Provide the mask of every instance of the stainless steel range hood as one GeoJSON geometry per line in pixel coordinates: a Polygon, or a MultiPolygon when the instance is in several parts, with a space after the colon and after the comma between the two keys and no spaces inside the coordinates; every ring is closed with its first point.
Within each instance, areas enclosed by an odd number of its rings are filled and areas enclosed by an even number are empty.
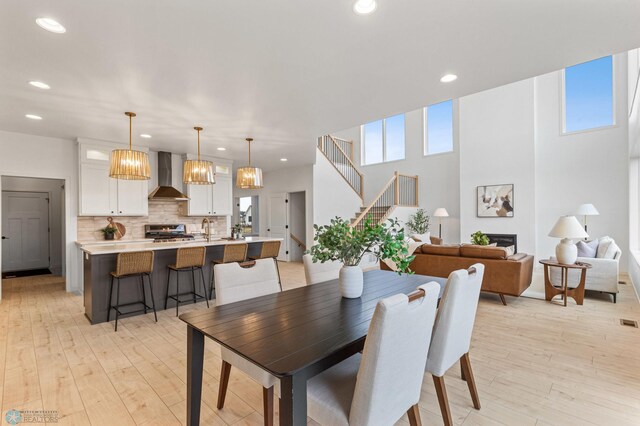
{"type": "Polygon", "coordinates": [[[159,186],[148,196],[149,200],[167,201],[168,200],[188,200],[189,197],[177,189],[171,186],[172,180],[172,174],[171,153],[167,152],[158,152],[158,182],[159,186]]]}

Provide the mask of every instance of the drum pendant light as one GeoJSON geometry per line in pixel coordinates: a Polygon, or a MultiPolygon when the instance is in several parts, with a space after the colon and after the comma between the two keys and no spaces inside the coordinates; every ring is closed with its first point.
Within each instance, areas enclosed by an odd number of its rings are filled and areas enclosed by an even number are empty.
{"type": "Polygon", "coordinates": [[[254,140],[251,138],[245,138],[249,145],[249,154],[248,158],[249,160],[248,165],[237,169],[237,174],[236,187],[243,189],[258,189],[263,188],[262,170],[259,168],[251,166],[251,142],[254,140]]]}
{"type": "Polygon", "coordinates": [[[129,118],[130,125],[129,140],[129,149],[116,149],[111,152],[109,177],[124,180],[146,180],[150,179],[150,168],[148,154],[145,152],[134,150],[132,148],[132,118],[137,115],[132,112],[124,112],[129,118]]]}
{"type": "Polygon", "coordinates": [[[200,159],[200,132],[204,129],[201,127],[194,127],[198,135],[198,143],[197,160],[186,160],[183,165],[183,184],[189,184],[208,185],[215,184],[213,166],[212,162],[200,159]]]}

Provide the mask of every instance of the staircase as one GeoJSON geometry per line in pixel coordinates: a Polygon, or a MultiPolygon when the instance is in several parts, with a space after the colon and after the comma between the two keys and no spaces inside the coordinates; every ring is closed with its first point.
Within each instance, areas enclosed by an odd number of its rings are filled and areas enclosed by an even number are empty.
{"type": "Polygon", "coordinates": [[[351,221],[351,226],[359,230],[363,229],[367,218],[371,218],[373,224],[379,224],[384,222],[395,208],[399,206],[418,207],[418,176],[410,176],[400,174],[396,171],[392,177],[369,206],[362,208],[351,221]]]}
{"type": "Polygon", "coordinates": [[[318,138],[318,148],[361,199],[363,199],[363,174],[358,170],[353,162],[353,142],[331,136],[332,135],[326,135],[318,138]]]}
{"type": "MultiPolygon", "coordinates": [[[[370,217],[373,224],[383,223],[397,206],[403,206],[418,207],[418,176],[404,175],[396,172],[374,199],[370,205],[362,207],[351,220],[351,226],[360,229],[364,228],[366,218],[370,217]]],[[[356,167],[353,161],[353,142],[337,138],[330,135],[326,135],[318,138],[318,148],[350,186],[363,201],[364,191],[364,176],[356,167]]]]}

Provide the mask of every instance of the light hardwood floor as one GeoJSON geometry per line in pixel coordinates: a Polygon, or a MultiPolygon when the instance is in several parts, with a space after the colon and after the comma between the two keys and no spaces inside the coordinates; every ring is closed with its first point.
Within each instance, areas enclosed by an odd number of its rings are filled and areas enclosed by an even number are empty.
{"type": "MultiPolygon", "coordinates": [[[[113,323],[91,326],[83,315],[82,297],[64,292],[64,283],[59,277],[41,276],[3,280],[3,299],[0,305],[0,375],[3,425],[7,410],[56,410],[60,417],[59,424],[96,425],[176,425],[185,423],[186,381],[186,326],[175,317],[172,310],[159,312],[157,325],[151,314],[121,320],[118,333],[113,332],[113,323]]],[[[535,299],[509,298],[506,308],[493,295],[481,296],[471,352],[471,358],[482,405],[481,410],[474,410],[457,365],[445,376],[454,423],[468,425],[640,425],[640,329],[620,326],[619,318],[640,319],[640,308],[631,284],[621,285],[617,305],[601,297],[587,298],[583,307],[571,304],[566,308],[535,299]]],[[[261,387],[237,370],[232,370],[226,407],[219,411],[215,409],[220,365],[219,349],[215,343],[206,341],[202,425],[262,425],[261,387]]],[[[442,423],[431,377],[425,376],[420,407],[423,423],[428,426],[442,423]]],[[[281,271],[286,289],[305,283],[301,264],[281,264],[281,271]]],[[[204,303],[181,307],[181,312],[205,308],[204,303]]]]}

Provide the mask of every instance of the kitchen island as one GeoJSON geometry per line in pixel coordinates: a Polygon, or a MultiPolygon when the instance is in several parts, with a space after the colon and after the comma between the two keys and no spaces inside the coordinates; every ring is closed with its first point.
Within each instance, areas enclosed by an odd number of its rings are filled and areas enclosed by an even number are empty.
{"type": "MultiPolygon", "coordinates": [[[[109,295],[110,273],[116,269],[116,259],[118,253],[151,250],[155,252],[153,271],[151,279],[156,310],[163,310],[167,288],[168,264],[175,264],[177,248],[190,247],[206,246],[206,260],[203,269],[208,293],[211,268],[211,260],[222,258],[224,245],[248,243],[248,256],[258,256],[263,242],[270,241],[283,241],[279,238],[255,237],[247,237],[246,239],[238,240],[219,239],[170,242],[145,242],[141,241],[129,242],[113,242],[77,243],[82,252],[83,262],[84,299],[85,315],[93,325],[106,321],[109,307],[109,295]]],[[[120,293],[121,304],[142,299],[142,293],[134,278],[122,279],[120,293]]],[[[202,294],[202,287],[200,274],[196,274],[196,290],[202,294]]],[[[191,274],[182,274],[182,283],[191,283],[191,274]]],[[[169,291],[175,292],[175,275],[173,273],[169,291]]],[[[167,309],[175,308],[176,301],[169,299],[167,309]]]]}

